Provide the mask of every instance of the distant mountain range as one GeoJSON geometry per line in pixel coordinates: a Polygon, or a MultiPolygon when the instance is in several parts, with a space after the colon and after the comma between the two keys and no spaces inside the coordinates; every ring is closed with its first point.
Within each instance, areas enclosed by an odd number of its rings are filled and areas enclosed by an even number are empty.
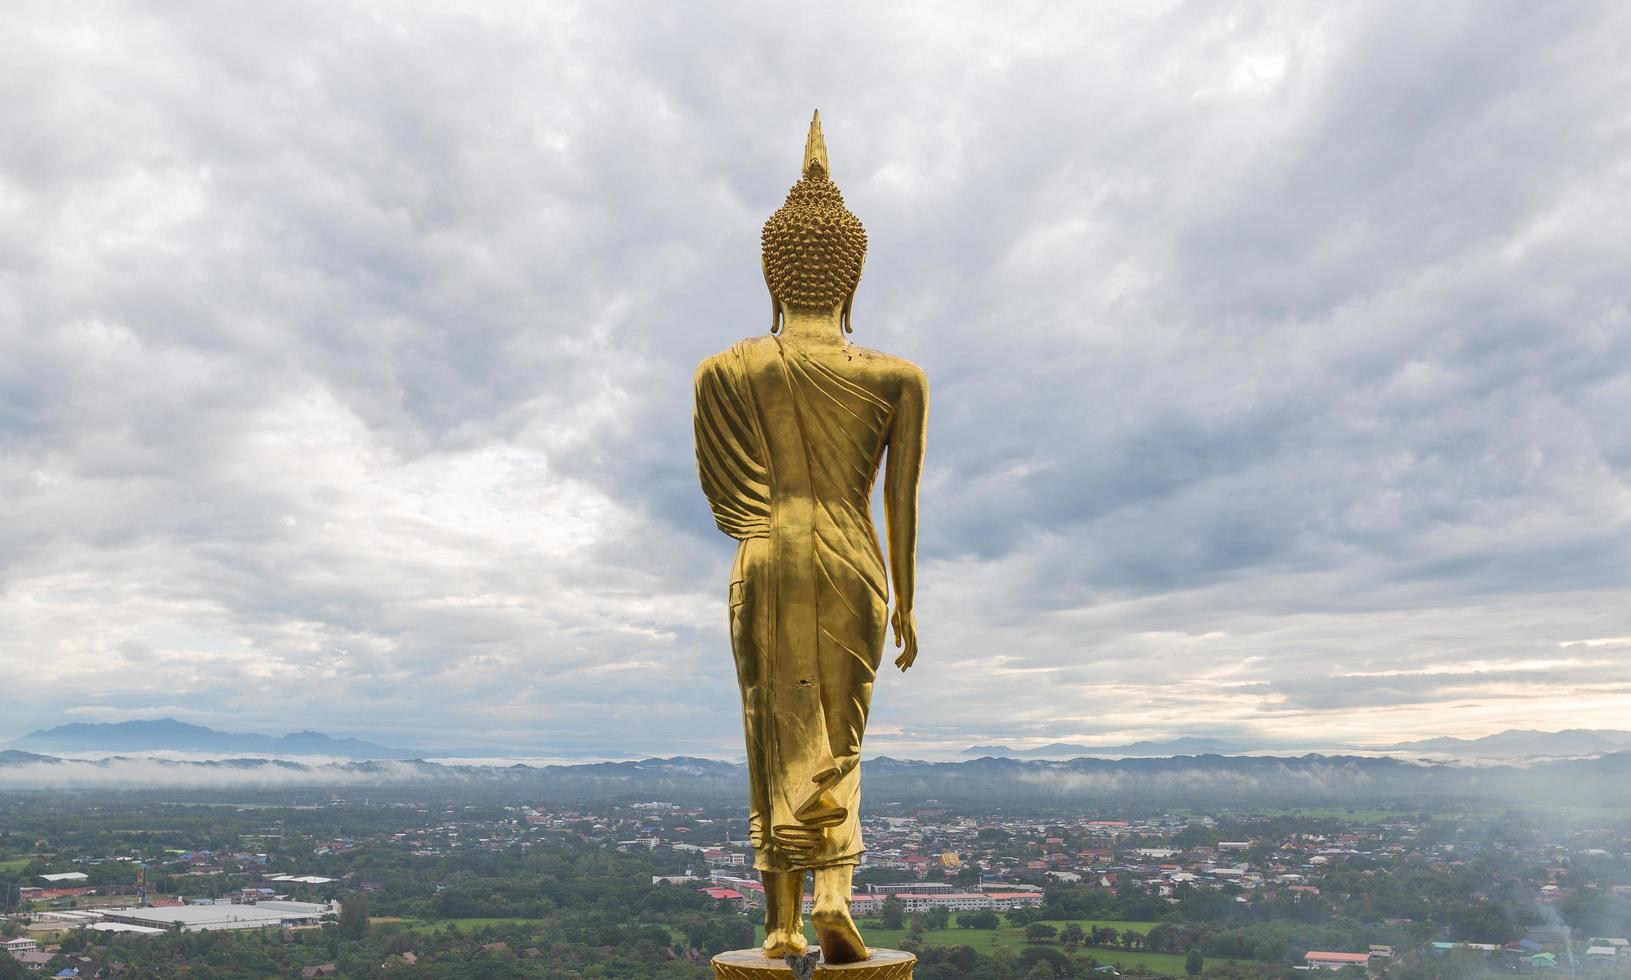
{"type": "Polygon", "coordinates": [[[109,752],[122,753],[164,751],[199,753],[249,754],[276,757],[303,756],[327,756],[358,760],[403,760],[416,758],[426,753],[384,746],[352,738],[336,738],[308,730],[280,736],[224,732],[167,718],[154,720],[107,723],[73,723],[28,734],[7,744],[9,748],[31,752],[109,752]]]}
{"type": "MultiPolygon", "coordinates": [[[[1412,755],[1427,754],[1489,759],[1557,758],[1598,755],[1631,749],[1631,731],[1573,729],[1555,732],[1513,729],[1478,738],[1439,737],[1372,748],[1367,751],[1412,755]]],[[[961,751],[963,756],[1026,759],[1066,759],[1087,757],[1116,758],[1212,755],[1238,755],[1250,752],[1286,751],[1286,747],[1217,738],[1191,736],[1162,741],[1141,741],[1118,745],[1094,745],[1060,742],[1024,750],[1000,745],[977,745],[961,751]]]]}
{"type": "MultiPolygon", "coordinates": [[[[480,751],[459,752],[401,749],[353,738],[338,738],[309,730],[282,735],[225,732],[168,718],[110,723],[75,723],[30,733],[3,746],[21,753],[103,753],[113,755],[165,752],[230,756],[253,756],[273,760],[318,756],[355,761],[407,761],[433,757],[490,755],[480,751]]],[[[1573,729],[1553,732],[1514,729],[1475,739],[1446,737],[1400,743],[1370,750],[1407,755],[1439,755],[1465,759],[1537,759],[1593,756],[1631,750],[1631,731],[1573,729]]],[[[1145,740],[1119,745],[1094,745],[1060,742],[1026,750],[994,745],[971,746],[960,754],[971,759],[1055,760],[1120,758],[1124,760],[1240,755],[1268,750],[1271,746],[1221,738],[1188,736],[1163,741],[1145,740]]]]}
{"type": "MultiPolygon", "coordinates": [[[[1385,757],[1305,755],[1297,758],[1211,755],[1169,758],[1077,759],[1066,762],[989,758],[941,764],[879,757],[863,763],[868,798],[876,804],[933,807],[934,802],[1021,805],[1067,803],[1113,814],[1120,805],[1194,806],[1207,803],[1250,811],[1294,806],[1360,806],[1410,810],[1427,801],[1474,801],[1491,804],[1631,806],[1631,751],[1591,758],[1521,764],[1426,764],[1385,757]]],[[[324,800],[335,788],[365,788],[370,799],[422,800],[433,797],[519,802],[547,799],[558,805],[585,802],[739,802],[747,793],[747,771],[743,764],[691,758],[538,767],[446,765],[414,760],[309,764],[260,758],[194,762],[124,757],[70,761],[36,753],[0,750],[0,789],[110,789],[236,800],[272,793],[267,798],[324,800]]]]}
{"type": "Polygon", "coordinates": [[[1508,758],[1575,756],[1611,753],[1631,748],[1631,731],[1573,729],[1554,732],[1511,729],[1491,735],[1473,739],[1446,737],[1400,743],[1384,747],[1384,751],[1449,754],[1465,757],[1508,758]]]}
{"type": "Polygon", "coordinates": [[[1230,755],[1251,751],[1253,747],[1245,744],[1222,739],[1187,736],[1165,741],[1144,740],[1121,745],[1096,746],[1073,743],[1054,743],[1031,749],[1022,749],[993,745],[973,746],[963,751],[961,755],[979,757],[1041,759],[1061,759],[1083,757],[1148,757],[1213,754],[1218,755],[1230,755]]]}

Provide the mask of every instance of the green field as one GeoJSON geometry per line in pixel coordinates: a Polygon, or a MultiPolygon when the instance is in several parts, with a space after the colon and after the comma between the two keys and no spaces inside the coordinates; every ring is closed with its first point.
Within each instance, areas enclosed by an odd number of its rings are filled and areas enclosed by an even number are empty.
{"type": "MultiPolygon", "coordinates": [[[[1071,949],[1055,942],[1046,945],[1081,961],[1091,957],[1100,964],[1114,964],[1124,970],[1141,967],[1153,973],[1168,976],[1184,976],[1185,955],[1082,946],[1071,949]]],[[[923,944],[943,946],[964,945],[985,953],[1005,947],[1017,953],[1029,946],[1024,937],[1024,928],[1004,923],[994,930],[965,929],[954,927],[941,930],[927,930],[923,935],[923,944]]],[[[859,924],[867,944],[896,949],[909,935],[908,930],[885,930],[874,920],[862,920],[859,924]]],[[[1096,925],[1144,933],[1156,923],[1107,920],[1075,920],[1085,931],[1096,925]]],[[[1063,928],[1067,920],[1042,920],[1057,928],[1063,928]]],[[[815,944],[815,936],[806,924],[806,934],[811,943],[815,944]]],[[[762,942],[762,928],[758,935],[762,942]]]]}
{"type": "MultiPolygon", "coordinates": [[[[927,945],[967,945],[983,950],[1005,947],[1019,950],[1027,945],[1024,934],[1024,928],[1003,923],[995,930],[965,929],[957,927],[953,916],[953,927],[941,930],[925,930],[922,941],[927,945]]],[[[863,920],[860,924],[863,935],[869,942],[885,947],[896,947],[910,935],[907,929],[893,930],[885,929],[875,920],[863,920]]],[[[1096,921],[1080,920],[1079,924],[1087,931],[1094,925],[1114,927],[1119,930],[1131,929],[1142,935],[1155,923],[1100,920],[1096,921]]],[[[1122,955],[1122,950],[1096,950],[1093,955],[1102,961],[1109,961],[1110,954],[1122,955]]],[[[1060,930],[1067,924],[1067,920],[1042,920],[1060,930]]],[[[807,926],[806,931],[813,941],[814,937],[807,926]]],[[[1180,973],[1182,966],[1180,955],[1178,966],[1180,973]]],[[[1128,953],[1135,956],[1147,954],[1128,953]]]]}
{"type": "MultiPolygon", "coordinates": [[[[1073,950],[1055,942],[1048,945],[1077,959],[1093,958],[1101,964],[1114,964],[1126,969],[1142,967],[1154,973],[1170,976],[1183,976],[1185,956],[1178,954],[1132,951],[1116,948],[1078,947],[1073,950]]],[[[923,944],[943,946],[964,945],[985,953],[1003,947],[1018,953],[1030,945],[1025,939],[1024,928],[1003,923],[995,930],[964,929],[954,926],[948,929],[924,931],[923,944]]],[[[910,935],[906,929],[886,930],[874,919],[859,922],[863,936],[869,944],[887,948],[897,948],[910,935]]],[[[1112,927],[1120,931],[1131,930],[1143,935],[1156,923],[1112,920],[1074,920],[1086,931],[1095,925],[1112,927]]],[[[1057,928],[1063,928],[1068,920],[1042,920],[1057,928]]],[[[815,934],[806,923],[806,936],[813,945],[816,941],[815,934]]],[[[761,928],[758,934],[761,942],[764,934],[761,928]]]]}
{"type": "Polygon", "coordinates": [[[27,867],[34,859],[32,856],[25,856],[0,860],[0,872],[10,872],[19,871],[27,867]]]}

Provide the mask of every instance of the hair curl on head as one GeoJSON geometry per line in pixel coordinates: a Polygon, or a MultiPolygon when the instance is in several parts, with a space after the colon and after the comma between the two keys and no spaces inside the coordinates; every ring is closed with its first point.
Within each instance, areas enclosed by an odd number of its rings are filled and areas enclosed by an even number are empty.
{"type": "Polygon", "coordinates": [[[865,231],[860,221],[845,207],[841,194],[821,164],[813,161],[789,192],[785,202],[765,223],[761,237],[766,280],[774,297],[786,310],[827,311],[845,302],[858,285],[867,242],[865,231]]]}

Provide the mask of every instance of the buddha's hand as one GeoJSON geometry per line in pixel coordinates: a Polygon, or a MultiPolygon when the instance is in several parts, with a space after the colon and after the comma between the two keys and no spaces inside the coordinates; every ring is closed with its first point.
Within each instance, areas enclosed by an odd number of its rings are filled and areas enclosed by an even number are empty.
{"type": "Polygon", "coordinates": [[[891,618],[896,648],[902,650],[895,660],[896,666],[903,672],[912,666],[916,658],[918,645],[914,614],[909,610],[904,610],[897,606],[891,618]]]}

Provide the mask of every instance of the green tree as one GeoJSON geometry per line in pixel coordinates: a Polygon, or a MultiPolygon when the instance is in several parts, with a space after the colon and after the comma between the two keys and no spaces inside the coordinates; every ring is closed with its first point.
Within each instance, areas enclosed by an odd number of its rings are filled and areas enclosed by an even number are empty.
{"type": "Polygon", "coordinates": [[[897,898],[892,895],[885,898],[880,913],[884,928],[894,930],[903,928],[905,912],[903,903],[897,898]]]}
{"type": "Polygon", "coordinates": [[[1188,953],[1185,960],[1184,968],[1187,975],[1193,977],[1199,975],[1202,971],[1204,967],[1204,960],[1201,952],[1197,949],[1191,949],[1188,953]]]}
{"type": "Polygon", "coordinates": [[[1065,954],[1055,949],[1043,946],[1030,946],[1020,956],[1020,963],[1030,966],[1026,979],[1035,974],[1039,967],[1048,971],[1043,976],[1059,978],[1071,976],[1072,972],[1071,962],[1065,954]]]}
{"type": "Polygon", "coordinates": [[[1067,946],[1073,947],[1081,944],[1085,938],[1085,934],[1080,924],[1071,921],[1061,931],[1059,937],[1061,943],[1067,946]]]}
{"type": "Polygon", "coordinates": [[[367,897],[364,893],[359,892],[346,896],[342,903],[339,918],[340,933],[347,939],[360,940],[367,935],[369,924],[369,913],[367,897]]]}
{"type": "Polygon", "coordinates": [[[413,938],[408,932],[398,932],[390,936],[384,948],[384,952],[388,954],[399,954],[412,951],[413,945],[413,938]]]}
{"type": "Polygon", "coordinates": [[[1009,924],[1017,926],[1023,926],[1042,918],[1047,914],[1042,909],[1023,907],[1008,910],[1004,915],[1009,924]]]}
{"type": "Polygon", "coordinates": [[[1058,935],[1058,929],[1054,926],[1044,922],[1035,922],[1026,926],[1025,931],[1026,941],[1034,943],[1040,943],[1050,941],[1058,935]]]}

